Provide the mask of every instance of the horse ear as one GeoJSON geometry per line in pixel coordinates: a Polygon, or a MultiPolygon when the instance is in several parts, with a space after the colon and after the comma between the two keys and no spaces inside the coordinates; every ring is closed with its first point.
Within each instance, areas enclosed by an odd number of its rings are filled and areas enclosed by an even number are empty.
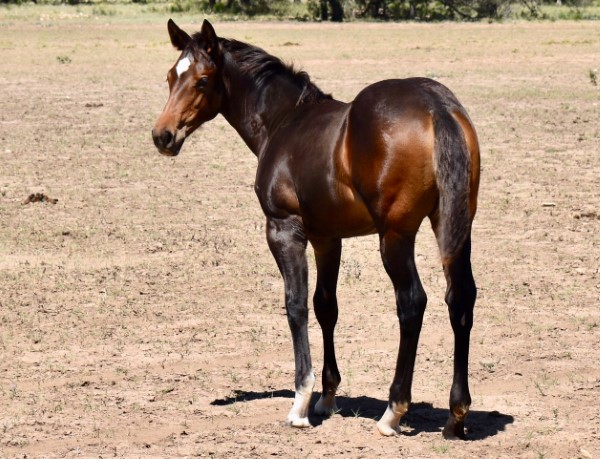
{"type": "Polygon", "coordinates": [[[173,20],[169,18],[168,25],[168,31],[170,36],[171,42],[175,48],[181,51],[185,48],[192,38],[188,34],[177,26],[173,20]]]}
{"type": "Polygon", "coordinates": [[[200,33],[204,41],[205,45],[205,50],[213,59],[217,57],[219,50],[218,38],[214,29],[210,22],[205,19],[203,22],[202,27],[200,33]]]}

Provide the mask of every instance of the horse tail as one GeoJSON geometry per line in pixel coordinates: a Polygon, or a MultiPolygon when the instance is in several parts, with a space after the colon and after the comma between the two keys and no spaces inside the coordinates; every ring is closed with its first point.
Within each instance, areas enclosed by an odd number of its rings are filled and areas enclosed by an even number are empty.
{"type": "Polygon", "coordinates": [[[471,230],[471,218],[469,208],[471,165],[470,155],[462,128],[446,107],[434,111],[433,117],[435,141],[434,161],[439,198],[437,221],[436,236],[444,265],[452,261],[460,251],[471,230]]]}

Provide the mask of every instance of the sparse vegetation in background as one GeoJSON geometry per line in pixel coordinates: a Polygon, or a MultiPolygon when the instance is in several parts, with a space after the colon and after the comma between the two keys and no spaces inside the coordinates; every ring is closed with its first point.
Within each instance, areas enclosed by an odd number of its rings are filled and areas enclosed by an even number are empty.
{"type": "MultiPolygon", "coordinates": [[[[199,12],[244,17],[269,16],[280,17],[290,17],[300,19],[308,19],[306,7],[299,2],[293,2],[289,0],[226,0],[222,1],[212,0],[174,0],[169,3],[168,9],[172,12],[190,12],[195,11],[199,12]]],[[[148,0],[136,0],[134,1],[148,2],[148,0]]]]}
{"type": "MultiPolygon", "coordinates": [[[[537,20],[591,20],[600,19],[600,0],[403,0],[32,0],[35,5],[93,5],[95,15],[116,15],[115,6],[121,4],[137,4],[146,5],[151,12],[172,13],[192,13],[216,15],[228,19],[258,18],[263,19],[287,19],[303,21],[331,21],[336,22],[360,20],[398,21],[403,20],[430,21],[451,20],[464,21],[516,19],[537,20]]],[[[31,3],[25,0],[0,0],[1,4],[20,4],[31,3]]]]}

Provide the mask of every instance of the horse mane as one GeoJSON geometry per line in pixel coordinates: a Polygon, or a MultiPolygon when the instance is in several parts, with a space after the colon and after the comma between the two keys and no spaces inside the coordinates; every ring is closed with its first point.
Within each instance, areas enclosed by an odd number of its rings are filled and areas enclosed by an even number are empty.
{"type": "MultiPolygon", "coordinates": [[[[253,45],[232,39],[219,38],[220,47],[229,54],[241,73],[251,78],[258,89],[262,89],[273,77],[282,76],[286,77],[294,83],[298,88],[303,91],[297,105],[313,103],[332,99],[332,96],[321,91],[311,80],[309,75],[304,71],[298,71],[291,65],[286,64],[276,57],[268,53],[262,49],[253,45]]],[[[199,33],[192,36],[193,40],[197,42],[202,40],[199,33]]]]}

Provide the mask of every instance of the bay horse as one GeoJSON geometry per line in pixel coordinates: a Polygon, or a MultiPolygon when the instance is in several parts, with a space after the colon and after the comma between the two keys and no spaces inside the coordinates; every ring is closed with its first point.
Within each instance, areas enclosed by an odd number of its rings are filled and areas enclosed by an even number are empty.
{"type": "Polygon", "coordinates": [[[446,300],[454,336],[454,373],[449,402],[449,417],[442,433],[445,438],[465,438],[464,424],[471,402],[468,381],[468,357],[476,290],[471,267],[471,228],[476,209],[480,166],[478,138],[468,114],[448,88],[426,77],[381,81],[364,88],[351,103],[341,102],[322,92],[305,72],[298,71],[256,46],[217,36],[211,24],[205,20],[199,32],[190,36],[169,19],[168,30],[172,44],[182,53],[167,75],[170,95],[151,135],[160,154],[177,156],[186,138],[200,126],[220,114],[231,124],[258,159],[254,189],[266,218],[266,238],[284,281],[285,304],[295,358],[295,398],[286,422],[293,427],[309,427],[309,407],[315,381],[308,339],[307,242],[313,246],[318,277],[313,298],[315,314],[322,330],[324,353],[321,394],[313,413],[325,416],[337,411],[335,395],[341,380],[334,349],[334,330],[338,316],[336,289],[343,238],[378,233],[382,262],[393,284],[400,329],[400,342],[394,378],[389,391],[389,404],[376,426],[383,436],[400,433],[399,421],[409,408],[416,352],[427,299],[415,266],[414,247],[416,234],[423,220],[428,216],[436,238],[447,283],[446,300]]]}

